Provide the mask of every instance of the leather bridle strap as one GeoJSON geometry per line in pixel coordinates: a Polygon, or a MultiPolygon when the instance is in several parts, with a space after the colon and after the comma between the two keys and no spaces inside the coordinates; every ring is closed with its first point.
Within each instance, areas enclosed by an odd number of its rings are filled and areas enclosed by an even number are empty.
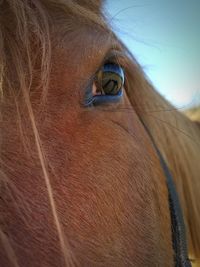
{"type": "Polygon", "coordinates": [[[188,251],[186,238],[185,227],[183,217],[183,215],[175,185],[173,181],[172,176],[160,152],[157,147],[155,147],[161,163],[161,165],[165,174],[168,190],[169,208],[170,206],[171,221],[172,237],[174,253],[175,266],[178,267],[189,267],[192,265],[191,264],[188,258],[188,251]]]}
{"type": "Polygon", "coordinates": [[[166,180],[168,191],[169,206],[170,210],[171,220],[172,238],[174,253],[174,257],[175,267],[191,267],[191,263],[188,257],[188,251],[186,238],[185,227],[184,223],[182,210],[180,204],[180,203],[173,179],[170,171],[161,153],[157,147],[151,134],[144,123],[142,122],[146,130],[149,135],[155,149],[160,160],[161,165],[166,178],[166,180]]]}

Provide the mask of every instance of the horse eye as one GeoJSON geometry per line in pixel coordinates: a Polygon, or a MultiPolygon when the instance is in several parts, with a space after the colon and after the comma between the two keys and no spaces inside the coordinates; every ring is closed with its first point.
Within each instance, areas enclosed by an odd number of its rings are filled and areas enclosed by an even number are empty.
{"type": "Polygon", "coordinates": [[[121,98],[123,95],[124,77],[124,71],[122,67],[117,64],[111,63],[107,63],[103,65],[103,66],[97,73],[93,82],[91,91],[91,87],[88,87],[89,90],[86,90],[86,92],[84,100],[84,106],[99,105],[112,102],[118,102],[121,98]]]}
{"type": "Polygon", "coordinates": [[[121,66],[118,65],[113,63],[107,63],[106,65],[105,63],[101,70],[97,73],[96,80],[93,86],[92,91],[93,96],[105,95],[114,96],[119,94],[123,87],[124,83],[124,72],[121,66]]]}

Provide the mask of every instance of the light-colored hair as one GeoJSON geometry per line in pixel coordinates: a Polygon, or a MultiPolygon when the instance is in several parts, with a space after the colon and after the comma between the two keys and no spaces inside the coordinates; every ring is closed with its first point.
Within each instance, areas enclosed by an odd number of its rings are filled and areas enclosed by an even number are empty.
{"type": "MultiPolygon", "coordinates": [[[[83,22],[89,26],[94,24],[101,28],[107,30],[106,21],[101,11],[101,1],[85,0],[80,1],[62,0],[37,0],[33,1],[9,0],[0,1],[0,88],[1,106],[13,96],[16,106],[16,112],[18,112],[18,96],[22,97],[27,109],[35,139],[35,145],[37,148],[38,157],[46,184],[50,203],[62,250],[66,266],[76,266],[76,261],[70,251],[68,242],[64,237],[62,228],[56,208],[46,162],[33,112],[30,92],[32,87],[41,92],[41,98],[44,104],[49,84],[49,77],[51,69],[51,59],[53,39],[52,40],[53,26],[53,22],[51,14],[57,13],[59,18],[65,15],[77,21],[83,22]],[[39,51],[36,56],[34,51],[39,51]]],[[[193,258],[200,258],[200,201],[198,201],[200,189],[200,181],[199,177],[200,171],[200,156],[199,149],[200,145],[199,128],[176,110],[155,91],[139,66],[135,60],[124,47],[128,57],[132,62],[128,71],[126,81],[128,95],[135,110],[142,119],[148,128],[172,172],[183,207],[189,240],[189,246],[193,258]]],[[[10,243],[2,231],[0,231],[0,239],[10,260],[14,266],[18,266],[17,259],[10,243]]],[[[4,176],[2,172],[0,182],[9,182],[9,178],[4,176]]],[[[70,25],[62,25],[66,29],[70,30],[70,25]]]]}
{"type": "MultiPolygon", "coordinates": [[[[47,92],[51,67],[52,35],[52,20],[51,13],[56,12],[72,17],[89,24],[92,22],[102,26],[104,25],[103,20],[94,10],[98,10],[98,1],[87,1],[91,4],[89,9],[85,7],[86,1],[81,1],[81,5],[76,1],[53,0],[35,1],[7,0],[0,3],[0,95],[1,105],[11,97],[13,97],[16,105],[16,112],[18,112],[18,100],[19,95],[22,97],[27,109],[35,139],[35,144],[37,148],[38,156],[48,192],[49,199],[63,254],[66,266],[75,266],[76,261],[73,257],[66,239],[65,239],[56,208],[44,153],[42,147],[40,138],[36,124],[30,98],[30,91],[37,78],[36,90],[40,90],[42,95],[43,104],[45,103],[45,99],[47,92]],[[35,51],[39,51],[36,56],[35,51]],[[38,62],[38,58],[42,59],[38,62]]],[[[4,233],[0,230],[0,239],[10,260],[14,266],[18,266],[17,259],[8,239],[4,233]]],[[[1,182],[9,182],[7,177],[1,177],[1,182]]],[[[20,121],[20,113],[19,115],[19,123],[20,121]]]]}

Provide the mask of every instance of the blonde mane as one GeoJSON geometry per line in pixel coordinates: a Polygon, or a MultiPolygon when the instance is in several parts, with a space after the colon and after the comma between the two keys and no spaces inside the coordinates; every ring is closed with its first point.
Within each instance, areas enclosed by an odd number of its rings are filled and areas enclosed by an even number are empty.
{"type": "MultiPolygon", "coordinates": [[[[24,139],[24,135],[21,123],[21,116],[18,105],[18,100],[20,96],[25,104],[35,138],[35,144],[37,148],[38,158],[40,163],[47,189],[50,203],[60,243],[61,248],[66,266],[76,266],[76,261],[73,256],[63,232],[58,215],[54,199],[52,188],[49,177],[47,165],[34,115],[31,102],[31,89],[38,91],[42,94],[43,105],[45,105],[45,98],[47,93],[51,68],[51,54],[53,41],[52,37],[56,30],[53,26],[53,19],[52,13],[57,13],[58,19],[69,17],[77,21],[90,25],[93,23],[102,27],[105,26],[103,18],[100,14],[99,6],[101,2],[95,1],[80,1],[46,0],[27,1],[15,0],[6,0],[0,2],[0,99],[1,103],[0,110],[1,115],[3,112],[3,107],[6,102],[14,99],[16,110],[18,114],[19,126],[23,141],[28,148],[28,145],[24,139]],[[88,2],[90,7],[88,9],[88,2]]],[[[18,267],[17,258],[10,242],[1,229],[0,234],[0,240],[7,255],[13,265],[18,267]]],[[[2,170],[0,180],[1,184],[9,184],[9,178],[4,175],[2,170]]],[[[64,32],[71,31],[70,25],[64,25],[64,32]]]]}
{"type": "MultiPolygon", "coordinates": [[[[24,138],[24,134],[20,124],[20,114],[18,104],[19,97],[22,98],[27,108],[27,114],[31,124],[35,139],[39,160],[48,192],[49,200],[66,266],[76,266],[76,260],[72,254],[68,243],[64,236],[61,224],[57,212],[47,166],[31,103],[31,89],[34,87],[38,91],[42,92],[43,105],[45,102],[45,97],[47,93],[51,68],[51,55],[54,42],[52,38],[57,29],[53,26],[57,16],[59,18],[59,27],[64,31],[70,31],[72,26],[70,23],[67,25],[62,24],[65,16],[85,24],[89,27],[94,24],[109,31],[106,25],[107,23],[100,8],[100,1],[85,0],[80,1],[62,0],[40,0],[32,1],[10,0],[0,1],[0,98],[1,103],[0,108],[0,118],[4,111],[4,104],[14,99],[16,107],[16,112],[19,113],[19,129],[21,129],[22,138],[24,138]],[[55,13],[56,16],[50,16],[55,13]]],[[[200,185],[200,155],[199,151],[200,147],[200,131],[197,126],[182,114],[175,109],[155,91],[133,57],[127,75],[127,91],[133,107],[149,129],[157,145],[165,159],[173,175],[181,201],[184,212],[190,249],[191,257],[196,259],[200,259],[200,203],[199,199],[200,185]]],[[[8,256],[13,266],[19,266],[13,250],[11,243],[0,229],[0,241],[8,256]]],[[[9,177],[5,177],[1,170],[0,183],[2,184],[9,183],[9,177]]],[[[1,135],[0,137],[0,145],[3,141],[1,135]]]]}

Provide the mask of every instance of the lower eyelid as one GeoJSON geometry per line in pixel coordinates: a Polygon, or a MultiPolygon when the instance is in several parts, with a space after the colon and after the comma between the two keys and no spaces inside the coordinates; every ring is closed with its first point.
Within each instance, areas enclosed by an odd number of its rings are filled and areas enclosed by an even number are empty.
{"type": "Polygon", "coordinates": [[[113,95],[98,95],[92,96],[92,93],[85,101],[85,107],[90,107],[88,106],[94,105],[110,103],[119,102],[123,96],[123,88],[117,93],[119,94],[113,95]]]}

